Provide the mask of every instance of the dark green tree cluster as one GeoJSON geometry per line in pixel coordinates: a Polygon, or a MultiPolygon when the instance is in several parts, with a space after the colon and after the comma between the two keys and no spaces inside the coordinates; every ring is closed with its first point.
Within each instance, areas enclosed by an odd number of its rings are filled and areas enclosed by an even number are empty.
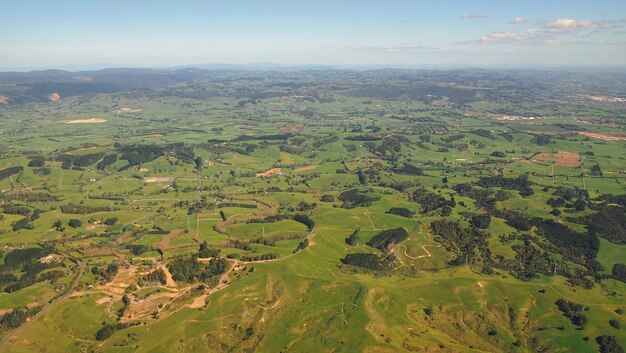
{"type": "Polygon", "coordinates": [[[572,323],[573,324],[580,327],[584,327],[588,321],[587,317],[582,312],[589,309],[581,305],[562,299],[558,299],[555,303],[560,311],[562,312],[565,317],[569,318],[572,323]]]}
{"type": "Polygon", "coordinates": [[[348,265],[360,267],[373,270],[385,270],[382,259],[378,255],[370,253],[355,253],[353,254],[347,254],[341,261],[343,264],[348,265]]]}
{"type": "Polygon", "coordinates": [[[149,273],[142,277],[143,282],[149,282],[158,283],[162,285],[166,285],[167,279],[165,272],[160,268],[149,273]]]}
{"type": "Polygon", "coordinates": [[[526,197],[534,194],[532,187],[533,183],[529,180],[528,175],[523,174],[516,178],[507,178],[502,176],[484,177],[480,177],[476,185],[486,188],[491,187],[500,187],[506,189],[515,190],[519,191],[521,196],[526,197]]]}
{"type": "Polygon", "coordinates": [[[619,345],[615,336],[607,335],[604,335],[596,337],[596,341],[598,344],[600,349],[600,353],[624,353],[624,349],[619,345]]]}
{"type": "Polygon", "coordinates": [[[415,214],[414,212],[406,208],[396,207],[391,207],[387,213],[402,216],[408,218],[413,218],[415,214]]]}
{"type": "Polygon", "coordinates": [[[411,194],[410,199],[411,201],[419,203],[421,207],[420,213],[424,214],[447,206],[452,207],[451,203],[452,202],[439,195],[429,191],[424,188],[419,188],[421,189],[416,190],[411,194]]]}
{"type": "Polygon", "coordinates": [[[0,170],[0,180],[1,180],[5,179],[12,175],[23,172],[24,168],[23,166],[15,166],[11,167],[0,170]]]}
{"type": "Polygon", "coordinates": [[[626,265],[619,263],[613,265],[612,270],[612,274],[614,278],[622,282],[626,283],[626,265]]]}
{"type": "Polygon", "coordinates": [[[9,312],[3,315],[0,319],[0,325],[6,327],[10,329],[16,328],[23,324],[30,317],[36,314],[40,309],[40,307],[36,307],[31,309],[25,306],[20,306],[13,309],[9,312]]]}
{"type": "Polygon", "coordinates": [[[120,208],[109,207],[105,206],[93,207],[82,205],[70,204],[60,206],[60,208],[62,213],[71,214],[89,214],[99,212],[107,212],[116,211],[120,208]]]}
{"type": "Polygon", "coordinates": [[[457,257],[450,264],[457,265],[476,263],[482,262],[484,267],[484,272],[490,272],[490,268],[494,265],[486,239],[486,235],[474,227],[463,228],[456,222],[441,220],[431,222],[431,231],[436,235],[447,250],[453,252],[457,257]]]}
{"type": "Polygon", "coordinates": [[[206,264],[199,262],[197,256],[187,255],[183,255],[173,258],[172,260],[167,266],[174,280],[180,282],[191,283],[199,281],[206,281],[212,277],[223,273],[228,268],[228,260],[221,258],[213,258],[206,264]]]}
{"type": "Polygon", "coordinates": [[[339,195],[338,199],[343,202],[342,208],[366,207],[370,206],[372,202],[381,199],[377,196],[371,196],[364,193],[358,192],[360,191],[356,189],[352,189],[343,192],[339,195]]]}
{"type": "Polygon", "coordinates": [[[386,251],[388,250],[397,244],[407,239],[409,235],[406,229],[401,227],[389,229],[383,231],[372,238],[367,244],[372,247],[376,248],[382,251],[386,251]]]}
{"type": "Polygon", "coordinates": [[[97,163],[96,168],[100,170],[103,170],[117,162],[118,158],[118,154],[112,153],[114,154],[109,154],[105,156],[97,163]]]}
{"type": "Polygon", "coordinates": [[[203,243],[201,243],[199,248],[198,255],[199,258],[214,258],[218,257],[220,253],[220,249],[211,248],[205,240],[203,243]]]}
{"type": "Polygon", "coordinates": [[[106,266],[107,267],[101,266],[94,266],[91,270],[92,274],[100,276],[106,280],[108,282],[109,282],[114,278],[117,273],[119,269],[119,264],[115,263],[111,263],[106,266]]]}
{"type": "Polygon", "coordinates": [[[361,241],[359,236],[360,230],[360,228],[358,228],[354,230],[354,231],[349,237],[345,239],[346,244],[350,245],[351,246],[357,246],[359,245],[361,241]]]}
{"type": "Polygon", "coordinates": [[[481,229],[487,229],[490,227],[491,221],[491,216],[488,214],[484,214],[482,215],[477,215],[472,217],[470,223],[475,227],[481,229]]]}
{"type": "Polygon", "coordinates": [[[251,262],[256,261],[260,261],[273,260],[279,258],[279,254],[277,253],[264,253],[266,254],[254,255],[245,255],[240,258],[242,261],[251,262]]]}
{"type": "Polygon", "coordinates": [[[588,235],[596,237],[594,236],[602,237],[616,244],[626,244],[626,215],[624,207],[614,206],[607,206],[602,208],[596,213],[584,217],[568,219],[574,222],[584,224],[588,226],[588,235]]]}

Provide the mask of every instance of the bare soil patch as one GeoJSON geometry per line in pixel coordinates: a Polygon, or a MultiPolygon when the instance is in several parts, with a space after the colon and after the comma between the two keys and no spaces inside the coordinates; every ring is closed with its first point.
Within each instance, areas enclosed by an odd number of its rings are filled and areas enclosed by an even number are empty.
{"type": "Polygon", "coordinates": [[[281,168],[273,168],[264,172],[256,174],[256,177],[266,177],[270,176],[274,174],[282,174],[282,172],[281,168]]]}
{"type": "Polygon", "coordinates": [[[10,104],[8,103],[12,101],[12,99],[8,98],[8,97],[0,95],[0,104],[10,104]]]}
{"type": "Polygon", "coordinates": [[[594,138],[601,139],[607,141],[626,141],[626,136],[621,136],[609,135],[600,133],[586,132],[579,132],[580,135],[582,135],[594,138]]]}
{"type": "Polygon", "coordinates": [[[170,182],[174,181],[174,178],[172,177],[147,177],[149,178],[144,178],[144,182],[149,183],[159,183],[170,182]]]}
{"type": "Polygon", "coordinates": [[[172,276],[169,270],[166,266],[162,265],[160,265],[159,268],[165,273],[166,277],[166,287],[177,287],[177,285],[172,276]]]}
{"type": "Polygon", "coordinates": [[[294,171],[296,172],[300,172],[312,170],[316,169],[319,166],[315,165],[311,165],[307,166],[301,167],[295,169],[294,171]]]}
{"type": "Polygon", "coordinates": [[[117,245],[119,245],[123,243],[127,240],[131,238],[134,234],[132,231],[128,231],[121,235],[122,236],[117,237],[115,241],[117,245]]]}
{"type": "Polygon", "coordinates": [[[98,299],[95,303],[98,305],[110,302],[113,300],[113,299],[114,298],[106,296],[108,297],[105,297],[98,299]]]}
{"type": "Polygon", "coordinates": [[[200,296],[195,298],[192,303],[188,304],[187,307],[192,309],[203,308],[206,303],[206,298],[209,296],[206,294],[200,296]]]}
{"type": "Polygon", "coordinates": [[[165,307],[173,301],[179,295],[175,293],[168,293],[166,292],[152,295],[145,299],[131,298],[132,301],[130,306],[124,313],[123,321],[145,319],[149,318],[154,311],[159,312],[163,310],[162,308],[165,307]]]}
{"type": "Polygon", "coordinates": [[[89,257],[106,256],[113,255],[116,253],[110,248],[106,248],[90,247],[92,248],[87,248],[79,250],[84,256],[89,257]]]}
{"type": "Polygon", "coordinates": [[[134,282],[137,270],[137,266],[132,266],[132,265],[127,268],[121,267],[118,271],[112,281],[96,288],[96,290],[101,290],[120,295],[124,294],[126,289],[130,284],[134,282]]]}
{"type": "Polygon", "coordinates": [[[279,131],[282,133],[299,133],[304,129],[304,125],[298,124],[294,124],[292,125],[287,125],[280,129],[279,131]]]}
{"type": "Polygon", "coordinates": [[[58,93],[54,92],[49,95],[48,98],[51,102],[55,102],[62,98],[61,97],[58,93]]]}
{"type": "Polygon", "coordinates": [[[163,237],[155,247],[155,248],[163,250],[165,250],[169,249],[169,245],[170,241],[174,239],[183,235],[185,231],[181,230],[172,230],[170,233],[163,237]]]}
{"type": "Polygon", "coordinates": [[[545,161],[553,161],[557,166],[576,167],[580,166],[580,157],[578,153],[563,151],[559,151],[556,153],[542,153],[535,156],[534,160],[545,161]]]}
{"type": "Polygon", "coordinates": [[[97,123],[103,123],[108,121],[106,119],[96,118],[91,118],[89,119],[82,119],[68,120],[64,121],[64,123],[71,124],[79,124],[86,123],[84,124],[97,123]]]}

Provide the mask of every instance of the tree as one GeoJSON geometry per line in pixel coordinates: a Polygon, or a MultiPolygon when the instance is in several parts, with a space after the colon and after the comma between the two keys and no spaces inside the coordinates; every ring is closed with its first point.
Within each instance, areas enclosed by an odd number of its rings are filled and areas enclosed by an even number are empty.
{"type": "Polygon", "coordinates": [[[359,236],[360,228],[357,228],[349,237],[345,239],[346,244],[350,245],[351,246],[358,246],[360,243],[360,238],[359,236]]]}
{"type": "Polygon", "coordinates": [[[623,349],[618,343],[615,336],[604,335],[596,337],[596,341],[600,347],[600,353],[624,353],[623,349]]]}
{"type": "Polygon", "coordinates": [[[68,225],[73,228],[76,228],[82,226],[82,221],[81,221],[77,219],[71,219],[68,221],[68,225]]]}
{"type": "Polygon", "coordinates": [[[194,161],[196,166],[196,169],[199,170],[201,169],[203,165],[203,161],[202,157],[198,156],[199,157],[196,157],[194,161]]]}
{"type": "Polygon", "coordinates": [[[380,233],[373,237],[367,244],[372,247],[385,251],[389,249],[395,245],[407,239],[409,235],[406,229],[401,227],[396,228],[384,230],[380,233]]]}
{"type": "Polygon", "coordinates": [[[323,195],[320,200],[323,202],[333,202],[335,201],[335,197],[332,195],[323,195]]]}
{"type": "Polygon", "coordinates": [[[15,308],[10,312],[2,316],[0,323],[10,328],[14,328],[18,327],[25,322],[29,315],[29,311],[27,307],[23,306],[15,308]]]}
{"type": "Polygon", "coordinates": [[[14,223],[13,223],[12,227],[13,231],[16,231],[22,229],[34,229],[34,227],[33,223],[31,223],[29,218],[27,217],[19,220],[14,223]]]}
{"type": "Polygon", "coordinates": [[[367,175],[360,169],[359,169],[357,173],[359,182],[362,185],[367,185],[368,179],[367,175]]]}
{"type": "Polygon", "coordinates": [[[113,217],[112,218],[108,218],[102,222],[106,225],[112,226],[113,225],[117,223],[118,219],[119,218],[113,217]]]}
{"type": "Polygon", "coordinates": [[[471,224],[480,229],[487,229],[490,227],[491,217],[489,214],[477,215],[471,218],[471,224]]]}
{"type": "Polygon", "coordinates": [[[626,283],[626,265],[618,263],[613,265],[612,272],[614,278],[618,280],[626,283]]]}
{"type": "Polygon", "coordinates": [[[97,331],[95,337],[98,341],[102,341],[105,340],[111,336],[115,332],[115,328],[113,325],[109,325],[107,324],[97,331]]]}

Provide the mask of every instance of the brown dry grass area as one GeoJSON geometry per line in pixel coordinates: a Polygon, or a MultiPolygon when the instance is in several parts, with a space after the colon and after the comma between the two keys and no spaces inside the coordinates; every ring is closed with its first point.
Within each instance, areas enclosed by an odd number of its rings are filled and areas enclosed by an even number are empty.
{"type": "Polygon", "coordinates": [[[266,177],[270,176],[274,174],[282,174],[282,169],[280,168],[272,168],[262,173],[258,173],[257,172],[256,177],[266,177]]]}
{"type": "Polygon", "coordinates": [[[206,298],[209,296],[206,294],[200,296],[195,298],[192,303],[188,304],[187,307],[193,309],[201,308],[205,306],[206,302],[206,298]]]}
{"type": "Polygon", "coordinates": [[[99,305],[113,301],[113,297],[107,296],[99,299],[95,302],[97,306],[98,305],[99,305]]]}
{"type": "Polygon", "coordinates": [[[579,132],[580,135],[582,135],[594,138],[601,139],[607,141],[626,141],[626,136],[621,136],[609,135],[600,133],[586,132],[579,132]]]}
{"type": "Polygon", "coordinates": [[[151,134],[146,137],[150,138],[158,138],[164,136],[161,134],[151,134]]]}
{"type": "Polygon", "coordinates": [[[168,268],[164,265],[160,265],[159,268],[165,273],[166,279],[166,287],[177,287],[177,283],[174,281],[172,276],[168,268]]]}
{"type": "Polygon", "coordinates": [[[107,225],[91,223],[84,227],[88,230],[93,230],[97,228],[105,228],[106,226],[107,225]]]}
{"type": "Polygon", "coordinates": [[[65,123],[70,124],[74,124],[87,123],[85,124],[94,123],[103,123],[107,121],[106,119],[96,118],[92,118],[88,119],[83,119],[67,120],[63,122],[65,123]]]}
{"type": "Polygon", "coordinates": [[[8,97],[0,95],[0,104],[9,104],[10,100],[11,101],[13,100],[9,98],[8,97]]]}
{"type": "Polygon", "coordinates": [[[147,298],[140,301],[133,302],[125,312],[122,321],[131,320],[145,319],[149,318],[154,311],[159,311],[173,300],[180,295],[177,293],[172,293],[166,292],[152,295],[147,298]]]}
{"type": "MultiPolygon", "coordinates": [[[[48,300],[42,296],[40,296],[33,302],[26,304],[26,307],[31,308],[31,309],[41,304],[40,302],[44,302],[44,303],[48,300]]],[[[5,309],[0,309],[0,316],[2,316],[14,310],[13,308],[9,308],[5,309]]]]}
{"type": "Polygon", "coordinates": [[[542,153],[535,156],[534,160],[545,161],[553,161],[557,166],[576,167],[580,166],[580,157],[578,153],[563,151],[559,151],[556,153],[542,153]]]}
{"type": "Polygon", "coordinates": [[[292,125],[287,125],[280,129],[279,131],[282,133],[299,133],[304,129],[304,125],[296,124],[292,125]]]}
{"type": "Polygon", "coordinates": [[[165,250],[169,249],[169,242],[174,239],[183,235],[184,234],[184,230],[172,230],[170,233],[165,236],[156,244],[155,248],[158,249],[165,250]]]}
{"type": "Polygon", "coordinates": [[[254,136],[254,133],[250,132],[246,132],[245,134],[244,132],[244,136],[254,136]]]}
{"type": "Polygon", "coordinates": [[[307,166],[301,167],[295,169],[294,171],[296,172],[300,172],[312,170],[316,169],[319,166],[315,165],[311,165],[307,166]]]}
{"type": "Polygon", "coordinates": [[[79,250],[84,256],[89,257],[106,256],[110,255],[114,255],[115,253],[112,248],[108,248],[90,247],[92,248],[87,248],[79,250]]]}
{"type": "Polygon", "coordinates": [[[48,97],[49,100],[53,102],[55,102],[62,98],[61,97],[58,93],[54,92],[55,93],[50,94],[48,97]]]}
{"type": "Polygon", "coordinates": [[[147,177],[149,178],[144,178],[144,182],[149,183],[157,183],[170,182],[174,181],[174,178],[172,177],[147,177]]]}
{"type": "Polygon", "coordinates": [[[119,245],[123,243],[127,240],[132,237],[134,233],[132,231],[128,231],[121,235],[122,236],[117,237],[115,241],[117,245],[119,245]]]}
{"type": "Polygon", "coordinates": [[[98,287],[94,289],[112,293],[120,295],[124,295],[126,289],[130,284],[134,282],[137,270],[137,266],[132,265],[127,268],[121,267],[111,282],[105,284],[98,287]]]}

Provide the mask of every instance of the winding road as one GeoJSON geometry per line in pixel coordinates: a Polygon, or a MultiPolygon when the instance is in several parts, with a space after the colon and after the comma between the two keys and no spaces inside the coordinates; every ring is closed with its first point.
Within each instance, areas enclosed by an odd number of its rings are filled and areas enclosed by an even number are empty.
{"type": "Polygon", "coordinates": [[[27,327],[47,312],[54,306],[60,302],[66,299],[71,295],[75,288],[78,283],[84,274],[86,267],[85,263],[78,259],[63,251],[59,250],[55,248],[55,251],[67,257],[72,261],[77,264],[78,268],[78,272],[75,277],[71,284],[65,293],[61,296],[55,299],[47,305],[33,317],[20,326],[16,328],[5,336],[0,341],[0,349],[2,349],[7,342],[14,336],[21,332],[25,328],[27,327]]]}

